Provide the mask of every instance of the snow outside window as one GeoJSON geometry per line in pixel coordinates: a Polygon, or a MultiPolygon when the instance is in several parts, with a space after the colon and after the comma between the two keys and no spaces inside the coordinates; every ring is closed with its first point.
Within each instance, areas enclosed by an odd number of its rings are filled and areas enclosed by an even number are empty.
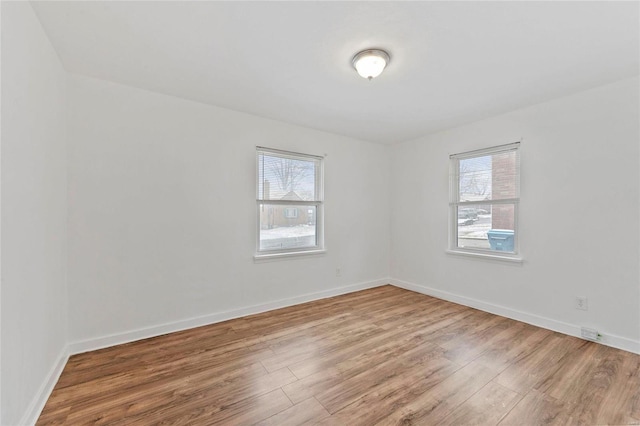
{"type": "Polygon", "coordinates": [[[458,154],[450,155],[450,251],[477,254],[489,254],[493,257],[515,257],[519,254],[518,235],[518,211],[520,196],[520,142],[458,154]]]}
{"type": "Polygon", "coordinates": [[[257,210],[258,222],[257,255],[283,254],[323,250],[322,214],[323,210],[323,157],[258,147],[257,152],[257,210]]]}

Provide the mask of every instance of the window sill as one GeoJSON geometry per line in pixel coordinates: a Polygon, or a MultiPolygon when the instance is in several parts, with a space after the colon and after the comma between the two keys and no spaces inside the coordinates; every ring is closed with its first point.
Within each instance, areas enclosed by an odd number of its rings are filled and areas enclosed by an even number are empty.
{"type": "Polygon", "coordinates": [[[523,263],[523,258],[519,256],[515,255],[502,255],[490,253],[484,253],[467,251],[448,249],[447,248],[446,253],[454,255],[471,257],[478,258],[508,262],[513,263],[523,263]]]}
{"type": "Polygon", "coordinates": [[[316,249],[312,250],[301,251],[291,252],[272,253],[258,254],[254,254],[254,262],[258,262],[265,261],[282,259],[294,257],[304,257],[308,256],[321,255],[326,253],[326,249],[316,249]]]}

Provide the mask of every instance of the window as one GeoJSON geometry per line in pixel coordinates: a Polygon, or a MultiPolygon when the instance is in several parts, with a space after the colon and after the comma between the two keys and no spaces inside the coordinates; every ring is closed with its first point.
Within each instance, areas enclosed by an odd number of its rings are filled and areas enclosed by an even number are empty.
{"type": "Polygon", "coordinates": [[[486,149],[451,155],[450,194],[450,251],[461,253],[518,259],[518,214],[520,191],[519,142],[486,149]]]}
{"type": "Polygon", "coordinates": [[[257,147],[257,199],[258,221],[257,256],[277,254],[285,254],[320,251],[323,249],[323,232],[322,225],[323,203],[323,157],[257,147]]]}
{"type": "Polygon", "coordinates": [[[298,216],[298,208],[285,208],[284,213],[285,218],[297,218],[298,216]]]}

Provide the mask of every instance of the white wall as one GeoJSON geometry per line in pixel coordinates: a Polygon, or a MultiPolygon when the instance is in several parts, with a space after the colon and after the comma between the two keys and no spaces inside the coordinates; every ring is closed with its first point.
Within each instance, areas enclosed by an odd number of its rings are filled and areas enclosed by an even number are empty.
{"type": "Polygon", "coordinates": [[[575,334],[580,326],[594,327],[604,333],[604,342],[640,351],[639,218],[639,79],[634,78],[576,94],[394,146],[392,150],[392,247],[391,276],[399,284],[575,334]],[[450,154],[521,140],[521,250],[525,260],[522,266],[445,254],[448,242],[448,158],[450,154]],[[574,309],[575,296],[588,296],[589,310],[585,312],[574,309]]]}
{"type": "Polygon", "coordinates": [[[1,307],[1,350],[2,424],[13,425],[25,420],[22,416],[37,409],[38,396],[46,392],[47,380],[63,361],[67,335],[66,244],[66,119],[65,115],[66,75],[28,2],[2,2],[2,84],[1,227],[2,298],[1,307]]]}
{"type": "Polygon", "coordinates": [[[388,203],[389,176],[388,147],[290,125],[206,105],[84,77],[71,76],[69,98],[69,289],[70,341],[89,341],[87,345],[74,346],[83,349],[120,340],[100,338],[145,328],[361,283],[368,283],[388,276],[390,227],[388,203]],[[256,236],[255,145],[325,155],[325,206],[326,254],[258,263],[253,260],[256,236]],[[336,268],[341,267],[342,277],[336,277],[336,268]]]}

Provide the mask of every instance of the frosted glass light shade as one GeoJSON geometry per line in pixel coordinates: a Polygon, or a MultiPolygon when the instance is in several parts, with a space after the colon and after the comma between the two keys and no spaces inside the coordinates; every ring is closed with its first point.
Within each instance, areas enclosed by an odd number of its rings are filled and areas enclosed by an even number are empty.
{"type": "Polygon", "coordinates": [[[376,49],[370,49],[368,50],[362,51],[355,55],[352,61],[354,67],[359,75],[370,80],[380,75],[388,64],[390,59],[389,55],[384,51],[376,49]]]}

